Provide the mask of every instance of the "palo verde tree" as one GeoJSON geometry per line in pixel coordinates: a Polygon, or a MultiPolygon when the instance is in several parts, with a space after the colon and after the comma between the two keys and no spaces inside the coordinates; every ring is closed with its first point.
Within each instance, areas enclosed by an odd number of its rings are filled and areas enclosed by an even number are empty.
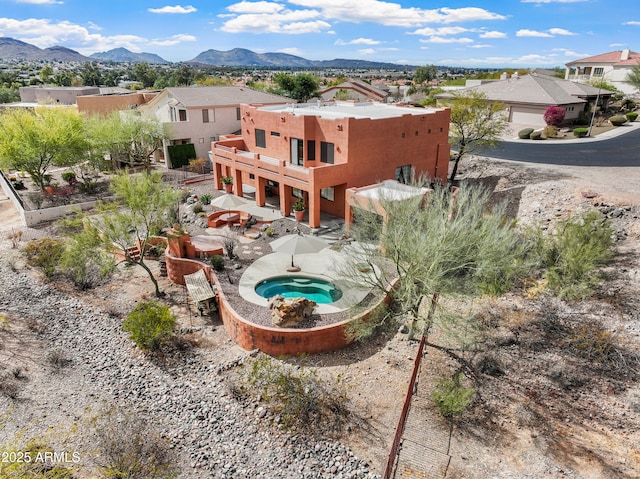
{"type": "MultiPolygon", "coordinates": [[[[475,186],[461,185],[454,195],[445,186],[437,186],[427,196],[421,205],[421,197],[402,201],[382,197],[380,202],[387,218],[383,225],[379,215],[370,212],[370,207],[356,209],[355,221],[350,230],[352,237],[360,244],[378,244],[380,248],[364,247],[350,256],[355,266],[366,262],[376,274],[355,276],[360,282],[368,280],[375,289],[386,290],[396,280],[392,293],[396,314],[410,318],[412,334],[419,333],[428,336],[440,298],[447,296],[460,296],[499,295],[508,290],[522,273],[526,271],[524,243],[513,222],[506,218],[504,206],[490,206],[488,190],[475,186]]],[[[440,347],[428,342],[429,346],[440,347]]]]}
{"type": "Polygon", "coordinates": [[[96,219],[84,222],[86,228],[93,228],[97,230],[102,241],[99,247],[105,250],[118,253],[127,262],[141,267],[146,271],[154,286],[156,297],[162,296],[158,283],[151,270],[145,261],[144,254],[135,255],[130,248],[139,245],[139,251],[144,252],[149,242],[150,237],[156,234],[166,222],[167,212],[177,201],[177,193],[162,182],[162,175],[158,172],[145,172],[138,175],[130,175],[126,173],[120,173],[112,179],[111,189],[116,201],[101,203],[98,208],[99,214],[96,219]]]}
{"type": "Polygon", "coordinates": [[[0,114],[0,165],[9,168],[26,171],[41,190],[45,188],[47,170],[52,166],[72,166],[85,159],[88,148],[81,116],[72,108],[55,108],[40,107],[33,111],[21,109],[9,109],[0,114]]]}
{"type": "Polygon", "coordinates": [[[627,75],[625,79],[625,82],[633,86],[637,89],[640,90],[640,65],[635,65],[627,75]]]}
{"type": "Polygon", "coordinates": [[[449,180],[453,182],[457,173],[460,162],[465,156],[478,152],[485,148],[494,146],[500,141],[500,135],[507,129],[507,120],[504,114],[504,104],[488,101],[485,94],[472,90],[454,94],[449,104],[451,110],[450,127],[450,142],[455,150],[454,165],[449,180]]]}

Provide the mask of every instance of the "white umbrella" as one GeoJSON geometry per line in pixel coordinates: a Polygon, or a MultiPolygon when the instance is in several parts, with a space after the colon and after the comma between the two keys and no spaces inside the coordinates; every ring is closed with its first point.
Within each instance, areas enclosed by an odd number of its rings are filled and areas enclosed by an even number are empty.
{"type": "Polygon", "coordinates": [[[213,199],[210,204],[224,210],[230,210],[239,206],[243,206],[247,204],[245,200],[238,196],[231,194],[226,193],[218,197],[213,199]]]}
{"type": "Polygon", "coordinates": [[[329,244],[323,240],[313,236],[305,236],[301,234],[290,234],[277,239],[271,242],[270,245],[273,251],[290,254],[292,257],[291,264],[291,268],[295,268],[293,260],[293,256],[297,254],[316,253],[329,246],[329,244]]]}

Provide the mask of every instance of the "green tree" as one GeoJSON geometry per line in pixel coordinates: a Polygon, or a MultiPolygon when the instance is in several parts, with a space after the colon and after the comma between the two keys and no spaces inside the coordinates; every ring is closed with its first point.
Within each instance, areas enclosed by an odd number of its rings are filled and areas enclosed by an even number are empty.
{"type": "MultiPolygon", "coordinates": [[[[399,201],[383,197],[380,202],[388,220],[381,227],[379,215],[365,211],[370,208],[357,209],[355,220],[349,231],[358,244],[378,243],[381,248],[362,248],[351,255],[352,266],[348,269],[358,282],[369,281],[372,286],[384,292],[396,280],[392,293],[396,315],[411,318],[411,334],[420,331],[428,337],[441,298],[465,296],[471,298],[484,294],[499,295],[510,289],[521,275],[530,270],[525,261],[525,246],[514,222],[505,217],[504,206],[489,207],[489,191],[477,186],[461,185],[454,195],[446,186],[435,186],[421,205],[421,198],[399,201]],[[359,275],[355,269],[360,262],[375,266],[375,275],[359,275]]],[[[476,325],[471,317],[459,321],[441,313],[441,321],[453,329],[472,331],[476,325]]],[[[442,347],[430,341],[429,346],[442,347]]]]}
{"type": "Polygon", "coordinates": [[[47,170],[52,166],[72,166],[85,159],[88,146],[85,136],[83,124],[81,116],[73,108],[48,108],[42,107],[32,111],[20,109],[7,110],[0,115],[0,165],[9,168],[23,170],[30,174],[33,180],[42,190],[45,186],[47,170]]]}
{"type": "Polygon", "coordinates": [[[42,80],[44,83],[48,83],[53,75],[55,73],[54,72],[53,68],[49,65],[45,65],[41,70],[39,75],[42,80]]]}
{"type": "Polygon", "coordinates": [[[435,66],[431,65],[427,66],[417,67],[414,74],[414,82],[419,85],[425,82],[430,82],[436,78],[437,70],[435,66]]]}
{"type": "Polygon", "coordinates": [[[158,77],[157,72],[151,68],[149,64],[144,62],[134,64],[132,72],[132,78],[141,83],[145,88],[149,88],[153,87],[158,77]]]}
{"type": "Polygon", "coordinates": [[[102,78],[101,71],[99,67],[96,62],[87,62],[82,65],[79,75],[82,80],[84,86],[98,86],[102,84],[102,78]]]}
{"type": "Polygon", "coordinates": [[[625,82],[633,86],[637,89],[640,90],[640,65],[635,65],[627,75],[625,82]]]}
{"type": "Polygon", "coordinates": [[[163,305],[155,301],[149,301],[138,304],[128,315],[123,324],[123,329],[129,333],[129,337],[135,342],[137,346],[144,350],[149,351],[157,350],[163,341],[172,334],[176,319],[175,315],[170,311],[168,305],[163,305]]]}
{"type": "Polygon", "coordinates": [[[450,141],[454,151],[454,167],[448,181],[453,182],[456,176],[460,162],[465,156],[479,152],[485,148],[494,146],[500,141],[500,137],[508,127],[508,123],[504,113],[504,107],[501,103],[488,101],[483,93],[475,91],[465,91],[454,95],[449,105],[451,109],[450,128],[450,141]]]}
{"type": "Polygon", "coordinates": [[[288,96],[302,102],[308,101],[309,99],[318,95],[319,81],[318,77],[314,75],[305,73],[296,75],[292,75],[282,72],[275,74],[273,79],[276,85],[288,96]]]}
{"type": "Polygon", "coordinates": [[[162,296],[158,282],[145,259],[144,254],[137,254],[130,249],[139,244],[139,251],[146,251],[149,239],[153,235],[166,223],[166,218],[170,208],[174,206],[178,198],[177,193],[162,182],[162,174],[158,172],[146,172],[139,175],[130,175],[126,173],[120,173],[113,178],[111,188],[115,201],[100,204],[98,208],[99,215],[97,219],[85,222],[85,228],[96,229],[102,241],[100,248],[110,252],[116,252],[129,263],[139,266],[145,270],[153,284],[157,298],[162,296]]]}

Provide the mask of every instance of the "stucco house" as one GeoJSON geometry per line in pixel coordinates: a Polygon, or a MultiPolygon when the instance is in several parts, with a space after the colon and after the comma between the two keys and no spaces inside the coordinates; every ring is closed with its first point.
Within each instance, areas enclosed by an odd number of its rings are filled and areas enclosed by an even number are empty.
{"type": "Polygon", "coordinates": [[[394,179],[406,184],[413,175],[425,174],[444,183],[447,179],[450,149],[448,138],[450,111],[445,108],[420,108],[376,102],[318,102],[272,106],[242,105],[240,114],[242,127],[239,135],[230,135],[212,144],[212,157],[216,186],[221,189],[221,177],[227,176],[233,177],[234,194],[242,196],[247,185],[254,191],[257,206],[265,206],[267,193],[279,197],[280,212],[285,216],[290,216],[293,202],[300,198],[306,206],[309,226],[319,228],[321,211],[343,218],[348,217],[348,205],[345,199],[346,189],[370,185],[386,179],[394,179]]]}
{"type": "Polygon", "coordinates": [[[565,79],[577,82],[597,82],[601,80],[614,86],[619,90],[626,94],[639,94],[638,90],[634,87],[626,82],[627,75],[631,72],[632,68],[640,65],[640,53],[632,51],[628,49],[624,49],[601,54],[573,61],[566,64],[565,79]]]}
{"type": "MultiPolygon", "coordinates": [[[[549,106],[561,106],[566,110],[565,121],[569,122],[580,117],[581,113],[590,111],[593,104],[597,101],[602,107],[606,107],[612,94],[609,91],[547,75],[533,73],[528,75],[513,75],[509,78],[487,82],[457,91],[477,91],[485,94],[489,101],[499,102],[505,105],[505,115],[510,123],[535,127],[545,127],[544,113],[549,106]]],[[[440,100],[451,99],[452,93],[444,93],[435,96],[440,100]]]]}
{"type": "Polygon", "coordinates": [[[351,80],[335,85],[326,88],[320,91],[320,98],[324,100],[339,99],[337,100],[376,101],[380,102],[385,101],[388,96],[388,92],[370,84],[360,80],[351,80]]]}
{"type": "Polygon", "coordinates": [[[162,151],[167,167],[172,167],[167,147],[179,144],[194,144],[196,158],[208,158],[211,143],[223,135],[239,131],[241,124],[240,105],[244,103],[273,104],[283,104],[293,101],[289,98],[275,95],[245,87],[231,86],[217,86],[213,87],[170,87],[163,90],[151,100],[137,108],[141,115],[158,119],[164,125],[169,137],[163,146],[162,151]]]}

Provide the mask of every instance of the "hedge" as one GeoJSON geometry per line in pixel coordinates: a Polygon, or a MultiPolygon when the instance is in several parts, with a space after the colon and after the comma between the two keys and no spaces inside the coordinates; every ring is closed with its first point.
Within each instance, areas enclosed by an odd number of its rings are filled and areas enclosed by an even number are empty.
{"type": "Polygon", "coordinates": [[[629,122],[632,122],[636,120],[638,116],[638,113],[634,111],[624,114],[629,122]]]}
{"type": "Polygon", "coordinates": [[[609,122],[613,125],[616,126],[620,126],[627,122],[627,118],[625,116],[621,115],[616,115],[609,118],[609,122]]]}
{"type": "Polygon", "coordinates": [[[589,131],[588,128],[575,128],[573,131],[573,135],[576,137],[580,138],[585,137],[587,136],[589,131]]]}

